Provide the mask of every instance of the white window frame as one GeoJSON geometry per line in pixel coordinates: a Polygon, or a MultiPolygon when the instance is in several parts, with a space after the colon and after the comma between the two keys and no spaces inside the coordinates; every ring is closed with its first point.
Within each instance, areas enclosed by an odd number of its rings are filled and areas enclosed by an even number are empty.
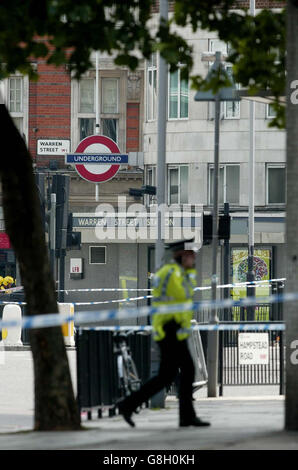
{"type": "MultiPolygon", "coordinates": [[[[3,101],[7,108],[12,119],[21,119],[22,127],[20,133],[26,142],[28,142],[28,121],[29,97],[29,80],[28,76],[25,76],[17,72],[4,79],[0,83],[0,87],[1,93],[3,97],[3,101]],[[14,78],[18,78],[22,80],[21,91],[22,95],[21,98],[22,104],[21,111],[19,112],[10,111],[10,79],[14,78]]],[[[19,128],[17,124],[15,125],[19,128]]]]}
{"type": "Polygon", "coordinates": [[[119,112],[119,78],[115,77],[103,77],[101,81],[101,112],[102,118],[106,118],[107,114],[109,116],[114,116],[116,113],[118,116],[119,112]],[[116,111],[110,112],[105,112],[103,108],[103,93],[104,89],[103,85],[105,81],[107,81],[110,80],[116,82],[116,111]]]}
{"type": "MultiPolygon", "coordinates": [[[[216,53],[214,52],[219,51],[226,55],[229,54],[229,45],[222,41],[218,39],[209,39],[208,46],[209,52],[216,53]],[[215,43],[219,43],[219,47],[215,47],[215,43]]],[[[227,101],[221,102],[221,115],[223,119],[228,120],[233,120],[241,118],[241,101],[234,101],[238,104],[238,110],[237,114],[233,116],[228,114],[227,106],[228,102],[227,101]]],[[[215,106],[214,102],[210,102],[208,108],[208,119],[213,121],[215,113],[215,106]]],[[[225,68],[227,69],[232,67],[232,63],[225,63],[225,68]]],[[[236,83],[235,85],[237,89],[240,89],[240,84],[236,83]]],[[[209,67],[213,64],[209,63],[209,67]]]]}
{"type": "Polygon", "coordinates": [[[98,245],[91,245],[93,246],[89,246],[89,265],[106,265],[107,263],[107,248],[106,246],[98,245]],[[91,262],[91,249],[93,248],[104,248],[105,256],[104,255],[105,261],[104,263],[99,263],[91,262]]]}
{"type": "Polygon", "coordinates": [[[146,90],[147,88],[146,97],[146,120],[149,122],[155,121],[157,118],[157,97],[158,75],[158,69],[157,64],[158,58],[157,53],[153,53],[149,61],[146,61],[146,90]],[[149,98],[149,78],[150,74],[152,78],[152,94],[149,98]],[[154,77],[155,79],[155,90],[156,94],[154,96],[154,77]],[[149,103],[150,101],[151,112],[149,116],[149,103]]]}
{"type": "Polygon", "coordinates": [[[182,164],[180,165],[168,165],[167,172],[167,186],[168,192],[167,190],[168,196],[168,205],[175,204],[188,204],[189,196],[189,165],[187,164],[182,164]],[[178,169],[178,202],[174,203],[175,202],[171,202],[170,185],[170,170],[174,170],[172,169],[178,169]],[[187,167],[188,169],[188,176],[187,195],[187,201],[183,202],[181,202],[181,167],[187,167]]]}
{"type": "Polygon", "coordinates": [[[92,118],[95,112],[95,79],[93,78],[82,78],[79,82],[79,113],[81,116],[79,117],[91,117],[92,114],[92,118]],[[93,103],[93,107],[92,111],[87,112],[85,111],[81,111],[81,91],[82,81],[86,81],[93,82],[93,99],[94,97],[93,103]]]}
{"type": "MultiPolygon", "coordinates": [[[[112,119],[116,119],[116,143],[120,146],[119,137],[119,132],[120,120],[124,120],[124,116],[123,112],[120,112],[120,92],[121,76],[113,73],[109,74],[106,73],[99,77],[99,105],[100,133],[102,133],[102,120],[112,119]],[[103,80],[107,79],[117,80],[117,112],[113,113],[103,113],[102,106],[103,80]]],[[[95,101],[96,97],[95,89],[96,81],[94,76],[90,76],[90,71],[88,76],[83,76],[81,80],[92,80],[94,84],[94,95],[93,112],[81,112],[80,109],[81,102],[80,87],[80,81],[76,82],[72,81],[72,127],[73,141],[79,143],[81,139],[80,132],[80,119],[94,119],[94,125],[93,134],[95,133],[96,117],[95,101]]],[[[124,145],[125,141],[121,144],[124,145]]]]}
{"type": "Polygon", "coordinates": [[[276,116],[276,111],[273,110],[273,113],[275,114],[271,114],[270,111],[270,105],[272,104],[268,103],[266,105],[266,119],[274,119],[276,116]]]}
{"type": "Polygon", "coordinates": [[[24,88],[23,77],[21,76],[13,75],[15,76],[10,76],[8,79],[8,108],[11,115],[11,116],[16,117],[23,117],[23,113],[24,105],[23,100],[24,102],[24,88]],[[14,112],[11,108],[11,103],[10,94],[12,89],[11,84],[12,80],[19,80],[21,85],[20,86],[20,110],[16,111],[15,109],[14,112]]]}
{"type": "Polygon", "coordinates": [[[181,65],[179,65],[179,67],[177,71],[178,73],[178,81],[177,102],[177,106],[178,104],[177,111],[177,117],[170,117],[170,84],[171,72],[168,73],[168,120],[171,121],[184,120],[188,120],[189,118],[189,80],[187,80],[187,90],[188,112],[186,117],[181,117],[181,68],[180,70],[181,65]]]}
{"type": "Polygon", "coordinates": [[[285,174],[285,201],[283,202],[278,203],[276,202],[269,202],[269,170],[273,168],[280,168],[285,170],[285,173],[286,171],[286,165],[282,163],[278,163],[274,164],[271,163],[266,165],[266,205],[271,206],[277,206],[284,207],[286,203],[286,173],[285,174]]]}
{"type": "MultiPolygon", "coordinates": [[[[219,167],[219,172],[223,167],[224,171],[223,192],[223,202],[219,202],[219,204],[223,204],[228,201],[227,200],[227,190],[226,192],[227,185],[226,168],[232,166],[237,166],[239,169],[239,193],[238,202],[230,202],[229,201],[230,205],[239,206],[240,204],[240,173],[241,167],[239,163],[228,163],[224,164],[220,164],[219,167]]],[[[211,194],[211,170],[215,171],[214,170],[214,164],[210,164],[208,168],[208,205],[213,205],[213,194],[211,194]]],[[[220,186],[219,189],[220,191],[220,186]]]]}
{"type": "MultiPolygon", "coordinates": [[[[147,166],[146,169],[146,184],[149,185],[153,186],[157,186],[157,181],[156,177],[157,177],[156,171],[156,167],[155,165],[153,166],[147,166]],[[149,172],[151,172],[151,182],[149,182],[149,172]]],[[[154,204],[156,201],[156,195],[146,195],[146,201],[147,205],[154,204]]]]}

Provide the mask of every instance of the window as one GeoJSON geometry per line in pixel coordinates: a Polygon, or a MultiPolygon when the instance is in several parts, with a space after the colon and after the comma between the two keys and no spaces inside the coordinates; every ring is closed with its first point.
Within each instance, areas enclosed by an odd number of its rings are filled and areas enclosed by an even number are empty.
{"type": "MultiPolygon", "coordinates": [[[[221,103],[221,114],[224,119],[240,119],[240,101],[227,101],[221,103]]],[[[229,45],[218,39],[209,40],[209,51],[214,53],[219,51],[226,55],[230,53],[230,49],[229,45]]],[[[214,119],[215,109],[214,101],[209,104],[209,119],[214,119]]],[[[232,77],[232,66],[227,63],[225,68],[229,76],[232,77]]],[[[236,88],[240,88],[240,84],[236,84],[236,88]]],[[[209,65],[211,66],[211,62],[209,65]]]]}
{"type": "MultiPolygon", "coordinates": [[[[116,142],[118,142],[119,102],[119,78],[102,77],[100,81],[101,90],[100,97],[100,134],[107,136],[116,142]]],[[[95,131],[96,118],[95,114],[96,110],[95,101],[95,78],[85,78],[80,80],[79,85],[78,123],[79,131],[79,139],[80,141],[86,137],[92,135],[94,135],[95,131]]]]}
{"type": "Polygon", "coordinates": [[[156,186],[156,167],[147,167],[147,184],[151,186],[156,186]]]}
{"type": "Polygon", "coordinates": [[[95,130],[95,118],[79,118],[79,127],[80,141],[84,139],[86,137],[94,134],[95,130]]]}
{"type": "Polygon", "coordinates": [[[13,77],[9,79],[9,109],[10,113],[19,113],[23,111],[23,106],[22,99],[23,95],[22,84],[22,78],[20,77],[13,77]]]}
{"type": "Polygon", "coordinates": [[[147,119],[148,121],[156,119],[157,103],[157,55],[155,52],[151,57],[147,64],[147,119]]]}
{"type": "Polygon", "coordinates": [[[275,118],[276,117],[276,113],[275,109],[274,109],[272,104],[266,104],[266,117],[269,119],[275,118]]]}
{"type": "Polygon", "coordinates": [[[168,167],[168,203],[173,204],[177,203],[180,204],[184,203],[188,203],[188,166],[184,165],[182,165],[175,167],[168,167]]]}
{"type": "MultiPolygon", "coordinates": [[[[154,166],[150,167],[147,167],[146,172],[146,184],[150,186],[156,186],[156,167],[154,166]]],[[[148,195],[146,195],[147,199],[147,204],[152,204],[155,200],[156,202],[156,196],[148,195]]]]}
{"type": "Polygon", "coordinates": [[[102,114],[111,114],[118,113],[118,79],[114,78],[102,78],[102,114]]]}
{"type": "Polygon", "coordinates": [[[93,113],[95,110],[95,97],[94,99],[95,93],[95,87],[94,80],[92,79],[82,79],[80,82],[80,112],[83,113],[93,113]]]}
{"type": "Polygon", "coordinates": [[[286,200],[286,170],[284,165],[268,165],[267,170],[267,204],[285,204],[286,200]]]}
{"type": "MultiPolygon", "coordinates": [[[[239,204],[240,200],[240,165],[228,165],[220,166],[219,173],[219,185],[218,189],[219,197],[219,204],[224,204],[222,203],[228,202],[231,204],[239,204]]],[[[209,203],[213,205],[214,177],[214,167],[210,166],[209,171],[209,203]]]]}
{"type": "Polygon", "coordinates": [[[24,114],[23,97],[24,93],[23,86],[23,77],[10,77],[8,80],[8,106],[10,114],[17,128],[22,135],[24,131],[24,114]]]}
{"type": "Polygon", "coordinates": [[[106,246],[90,246],[89,249],[89,264],[106,264],[106,246]]]}
{"type": "Polygon", "coordinates": [[[181,79],[181,73],[180,68],[174,72],[169,74],[169,82],[168,105],[168,111],[169,119],[179,119],[188,118],[188,80],[181,79]]]}
{"type": "Polygon", "coordinates": [[[109,137],[117,143],[118,119],[101,119],[101,134],[106,136],[109,137]]]}

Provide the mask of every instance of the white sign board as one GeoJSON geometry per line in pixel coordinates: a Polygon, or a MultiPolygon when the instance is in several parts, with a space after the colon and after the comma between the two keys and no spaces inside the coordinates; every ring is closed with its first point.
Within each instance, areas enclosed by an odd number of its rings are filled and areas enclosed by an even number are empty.
{"type": "Polygon", "coordinates": [[[70,273],[73,274],[81,274],[82,272],[82,258],[71,258],[70,261],[70,273]]]}
{"type": "Polygon", "coordinates": [[[54,139],[38,139],[37,142],[37,154],[40,155],[63,155],[69,152],[70,150],[70,141],[68,140],[54,139]]]}
{"type": "Polygon", "coordinates": [[[238,340],[239,365],[249,365],[253,364],[266,365],[269,363],[269,337],[268,333],[239,333],[238,340]]]}

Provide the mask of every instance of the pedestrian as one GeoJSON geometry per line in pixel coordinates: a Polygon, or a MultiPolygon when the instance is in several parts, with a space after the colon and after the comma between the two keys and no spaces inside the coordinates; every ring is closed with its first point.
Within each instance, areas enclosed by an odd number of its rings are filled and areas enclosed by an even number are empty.
{"type": "MultiPolygon", "coordinates": [[[[117,403],[119,412],[130,426],[135,426],[132,417],[134,411],[143,403],[148,402],[149,398],[165,388],[170,386],[177,376],[178,371],[180,373],[179,382],[179,426],[207,426],[211,423],[203,421],[196,416],[192,397],[195,368],[192,356],[189,350],[187,339],[190,333],[192,310],[182,312],[166,313],[154,313],[152,322],[154,338],[160,348],[160,362],[158,374],[150,379],[137,391],[117,403]]],[[[185,303],[192,303],[193,299],[194,287],[196,283],[196,272],[194,268],[195,252],[192,243],[182,241],[170,244],[170,248],[173,252],[173,260],[160,268],[156,273],[153,279],[153,306],[157,307],[185,303]]]]}

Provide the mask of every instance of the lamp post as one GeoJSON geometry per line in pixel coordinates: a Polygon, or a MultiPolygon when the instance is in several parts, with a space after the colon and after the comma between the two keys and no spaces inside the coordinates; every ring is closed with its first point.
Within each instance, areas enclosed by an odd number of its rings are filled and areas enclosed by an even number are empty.
{"type": "MultiPolygon", "coordinates": [[[[255,182],[254,172],[255,166],[255,103],[252,99],[250,102],[250,147],[249,170],[249,215],[248,219],[249,223],[248,238],[248,260],[247,281],[251,282],[255,281],[254,262],[254,204],[255,182]]],[[[246,319],[253,322],[255,313],[255,306],[250,306],[247,310],[248,314],[246,319]]],[[[247,285],[247,296],[255,296],[255,287],[251,285],[247,285]]],[[[255,14],[255,0],[250,0],[250,13],[253,17],[255,14]]]]}
{"type": "MultiPolygon", "coordinates": [[[[218,230],[218,209],[219,193],[218,189],[219,183],[219,148],[220,126],[220,106],[222,101],[239,101],[239,97],[232,78],[228,77],[232,83],[231,86],[221,88],[214,94],[212,90],[204,91],[198,91],[195,96],[195,101],[213,101],[215,104],[215,122],[214,145],[214,170],[213,193],[213,207],[212,230],[212,279],[211,283],[212,301],[216,301],[217,293],[217,282],[218,278],[217,273],[218,230]]],[[[208,331],[207,369],[208,367],[208,397],[217,397],[218,373],[218,331],[208,331]]],[[[213,78],[218,77],[225,78],[226,74],[224,66],[222,62],[222,57],[221,52],[215,52],[215,61],[211,67],[206,78],[207,83],[213,78]]],[[[217,309],[212,309],[210,319],[210,323],[216,324],[218,321],[217,309]]],[[[210,54],[208,58],[210,61],[210,54]]]]}
{"type": "MultiPolygon", "coordinates": [[[[164,216],[165,195],[166,179],[166,120],[167,98],[167,75],[168,71],[167,64],[164,58],[159,54],[158,87],[158,116],[157,125],[158,129],[157,142],[157,187],[156,191],[157,201],[157,239],[155,245],[155,272],[162,266],[165,251],[163,238],[164,216]]],[[[160,0],[160,22],[166,21],[168,18],[168,0],[160,0]]]]}

